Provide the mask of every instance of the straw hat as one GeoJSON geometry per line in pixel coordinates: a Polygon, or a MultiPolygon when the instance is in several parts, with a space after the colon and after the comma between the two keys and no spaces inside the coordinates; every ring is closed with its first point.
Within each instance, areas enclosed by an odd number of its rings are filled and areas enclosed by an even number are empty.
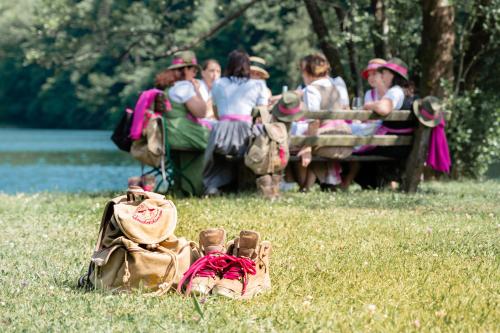
{"type": "Polygon", "coordinates": [[[441,101],[437,97],[433,96],[428,96],[423,99],[419,99],[413,102],[413,111],[415,115],[423,125],[430,127],[436,127],[440,123],[443,118],[442,107],[441,101]]]}
{"type": "Polygon", "coordinates": [[[374,71],[378,68],[387,63],[384,59],[378,58],[374,58],[376,59],[373,59],[368,62],[368,66],[363,70],[361,74],[364,79],[368,79],[368,75],[370,71],[374,71]]]}
{"type": "Polygon", "coordinates": [[[379,67],[380,68],[384,68],[388,69],[404,78],[406,80],[408,80],[408,67],[405,62],[398,58],[393,58],[389,60],[384,64],[379,67]]]}
{"type": "Polygon", "coordinates": [[[292,91],[288,91],[283,93],[281,98],[278,102],[273,108],[272,113],[277,119],[283,122],[290,122],[295,121],[303,117],[304,112],[300,107],[300,97],[296,92],[292,91]]]}
{"type": "Polygon", "coordinates": [[[172,60],[172,64],[166,69],[175,69],[194,66],[201,70],[201,67],[198,65],[196,57],[194,52],[190,51],[181,51],[175,53],[172,60]]]}
{"type": "Polygon", "coordinates": [[[264,75],[264,79],[268,79],[270,77],[269,73],[265,70],[266,65],[266,61],[262,58],[254,56],[250,56],[252,57],[249,57],[250,63],[250,70],[253,71],[258,72],[264,75]]]}

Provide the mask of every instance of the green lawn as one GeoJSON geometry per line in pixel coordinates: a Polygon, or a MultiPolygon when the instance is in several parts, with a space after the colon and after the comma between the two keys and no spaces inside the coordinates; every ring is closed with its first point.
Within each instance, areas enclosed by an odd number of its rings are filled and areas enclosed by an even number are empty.
{"type": "Polygon", "coordinates": [[[500,182],[426,183],[416,195],[372,191],[330,194],[315,192],[307,194],[287,193],[278,201],[270,203],[253,195],[246,195],[209,199],[189,199],[175,200],[179,213],[177,235],[196,240],[199,231],[208,227],[223,226],[230,236],[235,236],[242,228],[260,231],[262,238],[272,241],[274,249],[271,264],[272,292],[244,302],[211,297],[202,304],[203,318],[195,311],[192,300],[172,293],[160,298],[150,298],[135,294],[116,295],[96,292],[83,292],[75,287],[77,278],[86,268],[94,244],[103,207],[111,194],[93,195],[38,194],[0,195],[0,331],[156,332],[229,331],[331,332],[336,331],[500,331],[500,182]]]}

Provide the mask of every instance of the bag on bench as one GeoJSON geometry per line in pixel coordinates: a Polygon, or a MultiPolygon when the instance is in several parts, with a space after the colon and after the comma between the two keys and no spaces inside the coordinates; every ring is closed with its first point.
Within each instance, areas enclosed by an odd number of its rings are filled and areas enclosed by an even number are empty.
{"type": "Polygon", "coordinates": [[[289,158],[288,136],[286,126],[282,123],[275,122],[277,123],[271,123],[263,124],[263,132],[259,135],[250,137],[250,141],[249,146],[244,158],[245,165],[253,171],[257,175],[262,175],[274,173],[283,170],[287,165],[289,158]]]}
{"type": "Polygon", "coordinates": [[[79,286],[91,289],[106,289],[114,291],[129,291],[133,289],[140,289],[160,295],[175,287],[192,263],[200,256],[195,243],[177,237],[173,234],[177,221],[177,213],[175,205],[170,200],[166,200],[164,196],[133,187],[128,189],[127,195],[117,197],[108,202],[105,208],[101,223],[97,242],[87,274],[81,277],[79,281],[79,286]]]}
{"type": "Polygon", "coordinates": [[[153,113],[150,118],[145,129],[143,130],[143,134],[139,140],[133,141],[130,152],[132,157],[147,165],[154,167],[161,167],[164,163],[165,149],[164,145],[165,131],[162,116],[158,114],[153,113]]]}

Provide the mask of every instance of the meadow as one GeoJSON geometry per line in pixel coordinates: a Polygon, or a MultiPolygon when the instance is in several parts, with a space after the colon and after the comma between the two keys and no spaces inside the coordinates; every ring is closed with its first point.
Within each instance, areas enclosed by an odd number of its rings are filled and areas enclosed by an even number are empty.
{"type": "Polygon", "coordinates": [[[244,228],[259,231],[263,239],[271,241],[273,245],[271,264],[272,291],[248,301],[236,301],[215,297],[200,299],[202,313],[195,310],[192,299],[171,293],[159,298],[146,297],[140,294],[113,294],[105,292],[85,292],[76,287],[77,278],[86,270],[96,238],[102,211],[107,200],[119,193],[79,194],[47,193],[0,195],[0,331],[77,332],[324,332],[348,331],[367,332],[456,331],[491,332],[500,331],[500,182],[459,182],[427,183],[414,195],[389,192],[355,191],[348,193],[323,193],[316,191],[306,194],[287,192],[276,202],[268,202],[251,193],[210,199],[188,198],[174,200],[180,214],[176,235],[196,240],[200,231],[209,227],[223,226],[231,238],[244,228]]]}

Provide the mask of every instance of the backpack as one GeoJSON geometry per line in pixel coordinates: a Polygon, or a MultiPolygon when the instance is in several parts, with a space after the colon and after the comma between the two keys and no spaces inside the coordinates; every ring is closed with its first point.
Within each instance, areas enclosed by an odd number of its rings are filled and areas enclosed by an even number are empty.
{"type": "Polygon", "coordinates": [[[116,145],[120,149],[129,153],[132,145],[132,140],[129,135],[131,129],[134,110],[127,108],[121,118],[112,134],[111,139],[116,145]]]}
{"type": "Polygon", "coordinates": [[[285,124],[277,122],[275,123],[271,123],[263,124],[263,131],[259,135],[255,135],[250,138],[249,146],[244,158],[245,165],[253,171],[257,175],[263,175],[277,172],[282,170],[286,167],[289,158],[288,135],[285,124]]]}
{"type": "Polygon", "coordinates": [[[163,167],[164,163],[165,149],[164,141],[165,135],[165,130],[162,115],[148,111],[149,120],[146,127],[143,131],[140,139],[132,141],[130,152],[132,157],[144,164],[154,167],[163,167]]]}
{"type": "Polygon", "coordinates": [[[161,295],[165,293],[171,288],[175,288],[184,274],[195,260],[200,256],[195,243],[189,242],[183,238],[178,238],[173,234],[177,223],[177,213],[175,205],[161,195],[145,191],[138,187],[130,187],[126,194],[115,198],[108,202],[105,208],[100,227],[98,239],[87,273],[79,279],[79,286],[91,289],[104,289],[114,291],[129,291],[135,289],[139,289],[150,292],[155,295],[161,295]]]}

